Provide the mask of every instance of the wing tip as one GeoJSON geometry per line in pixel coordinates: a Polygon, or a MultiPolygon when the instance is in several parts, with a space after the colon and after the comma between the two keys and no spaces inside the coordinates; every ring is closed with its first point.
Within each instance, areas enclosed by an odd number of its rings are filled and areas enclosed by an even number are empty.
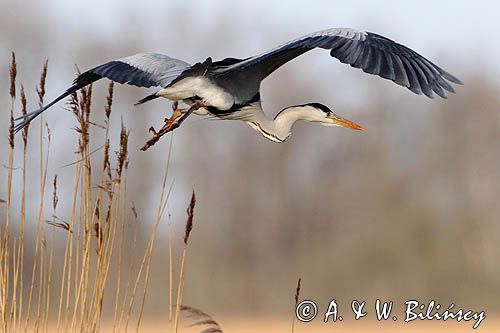
{"type": "Polygon", "coordinates": [[[458,85],[464,85],[464,84],[460,79],[446,71],[440,68],[439,67],[439,71],[442,77],[447,80],[458,85]]]}

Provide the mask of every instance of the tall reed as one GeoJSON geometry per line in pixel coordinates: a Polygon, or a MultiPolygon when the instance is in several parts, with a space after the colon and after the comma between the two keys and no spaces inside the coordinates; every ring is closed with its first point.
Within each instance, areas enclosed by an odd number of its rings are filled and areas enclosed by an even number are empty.
{"type": "MultiPolygon", "coordinates": [[[[11,55],[10,76],[10,88],[9,93],[11,98],[11,102],[8,140],[9,142],[8,172],[7,181],[6,216],[1,244],[0,263],[0,273],[1,277],[0,288],[0,307],[2,324],[2,328],[6,333],[7,329],[7,324],[10,319],[8,313],[9,306],[8,306],[10,287],[10,224],[11,214],[13,165],[14,150],[15,146],[14,141],[14,109],[16,97],[16,85],[17,67],[15,54],[13,51],[11,55]]],[[[16,301],[15,296],[12,302],[16,301]]],[[[13,316],[14,312],[11,312],[11,316],[13,316]]]]}
{"type": "MultiPolygon", "coordinates": [[[[155,239],[172,191],[172,186],[167,186],[172,145],[171,139],[156,219],[145,248],[136,243],[139,217],[133,205],[134,226],[133,237],[128,234],[129,206],[127,191],[127,172],[129,165],[129,132],[123,123],[119,138],[109,137],[113,102],[113,83],[109,85],[104,110],[104,126],[99,126],[93,111],[92,85],[72,95],[68,105],[76,121],[74,143],[77,148],[76,161],[66,166],[72,168],[71,176],[58,176],[51,171],[51,146],[54,138],[50,129],[40,116],[40,135],[34,139],[30,137],[29,126],[22,130],[22,164],[19,191],[11,191],[18,185],[13,183],[15,148],[14,126],[16,109],[16,81],[18,66],[12,52],[9,93],[11,100],[8,129],[9,156],[6,187],[0,189],[6,209],[5,223],[0,226],[0,332],[99,332],[105,308],[113,309],[116,331],[127,330],[130,322],[135,321],[134,328],[138,332],[142,321],[147,298],[155,239]],[[37,160],[32,158],[29,143],[38,141],[34,147],[39,153],[39,173],[29,173],[29,164],[37,160]],[[27,212],[34,210],[27,205],[37,201],[27,199],[27,193],[38,199],[36,217],[27,212]],[[92,133],[105,129],[104,143],[94,142],[92,133]],[[99,159],[93,146],[102,147],[102,164],[95,166],[99,159]],[[52,179],[51,200],[46,197],[47,179],[52,179]],[[69,217],[57,216],[65,212],[57,207],[62,204],[70,209],[69,217]],[[20,203],[19,215],[13,213],[12,204],[17,199],[20,203]],[[115,156],[111,153],[112,141],[118,142],[119,148],[115,156]],[[126,245],[126,240],[132,238],[134,243],[131,252],[126,245]],[[59,196],[61,190],[72,195],[59,196]],[[19,227],[12,227],[14,221],[19,221],[19,227]],[[109,284],[112,275],[117,283],[109,284]],[[19,198],[12,198],[13,193],[19,193],[19,198]],[[46,212],[52,212],[47,219],[46,212]],[[129,263],[125,267],[125,257],[129,263]]],[[[48,62],[44,62],[36,92],[39,107],[44,106],[48,62]]],[[[193,192],[186,232],[182,267],[193,218],[194,198],[193,192]]],[[[19,114],[27,115],[28,100],[27,93],[21,84],[19,114]]],[[[183,284],[179,290],[178,299],[182,296],[183,284]]]]}
{"type": "Polygon", "coordinates": [[[190,202],[187,211],[188,219],[187,217],[183,242],[184,243],[182,255],[181,260],[178,286],[177,293],[176,309],[175,322],[175,332],[178,332],[179,319],[182,299],[184,290],[184,277],[185,271],[184,271],[186,255],[190,235],[193,227],[194,211],[195,206],[196,202],[195,192],[193,190],[190,202]]]}
{"type": "Polygon", "coordinates": [[[292,319],[291,332],[294,333],[295,331],[295,327],[296,311],[299,301],[300,294],[301,288],[301,278],[299,278],[297,284],[294,296],[294,307],[292,313],[292,319]]]}

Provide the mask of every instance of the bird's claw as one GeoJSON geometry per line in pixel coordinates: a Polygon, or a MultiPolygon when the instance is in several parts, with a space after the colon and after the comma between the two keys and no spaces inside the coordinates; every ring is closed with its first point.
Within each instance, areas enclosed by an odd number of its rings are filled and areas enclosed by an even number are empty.
{"type": "Polygon", "coordinates": [[[162,128],[158,131],[157,132],[153,126],[149,127],[149,131],[152,135],[151,139],[147,141],[145,145],[141,148],[142,152],[146,150],[152,146],[164,135],[172,131],[180,126],[179,122],[177,120],[178,116],[174,115],[170,118],[166,118],[164,121],[165,123],[162,128]]]}
{"type": "Polygon", "coordinates": [[[143,151],[147,150],[152,146],[164,135],[170,132],[179,127],[183,120],[191,113],[198,108],[202,106],[198,104],[193,105],[188,109],[178,109],[178,103],[174,102],[172,106],[174,111],[171,117],[164,119],[165,124],[163,126],[159,131],[156,131],[152,125],[149,129],[149,132],[152,133],[152,136],[141,149],[143,151]]]}
{"type": "Polygon", "coordinates": [[[144,151],[148,149],[156,143],[162,136],[175,129],[180,126],[176,120],[169,121],[171,120],[167,121],[163,127],[158,131],[155,130],[153,126],[151,126],[149,130],[152,135],[152,136],[140,150],[144,151]]]}
{"type": "Polygon", "coordinates": [[[152,125],[149,129],[149,132],[153,134],[153,135],[157,135],[158,133],[152,125]]]}

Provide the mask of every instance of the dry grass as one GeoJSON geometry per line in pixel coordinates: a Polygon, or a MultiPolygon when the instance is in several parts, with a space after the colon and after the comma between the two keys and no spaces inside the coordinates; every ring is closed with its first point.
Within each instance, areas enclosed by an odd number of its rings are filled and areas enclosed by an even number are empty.
{"type": "MultiPolygon", "coordinates": [[[[196,199],[194,190],[187,206],[187,217],[183,238],[176,289],[174,285],[173,227],[168,228],[169,304],[168,319],[144,317],[144,312],[152,266],[153,251],[160,223],[165,220],[165,211],[173,189],[168,184],[173,135],[165,162],[165,170],[153,229],[144,248],[138,247],[136,243],[140,217],[134,205],[129,204],[127,191],[129,156],[129,132],[122,121],[119,138],[109,137],[110,118],[112,111],[114,85],[110,83],[104,109],[104,127],[93,122],[92,85],[72,95],[68,104],[77,124],[75,128],[76,161],[67,166],[73,169],[72,180],[63,182],[49,171],[51,131],[41,118],[39,142],[39,175],[27,175],[27,163],[36,160],[28,157],[28,127],[22,133],[22,178],[19,215],[12,211],[12,195],[16,141],[13,133],[16,108],[17,63],[13,52],[10,71],[10,91],[11,102],[8,144],[9,150],[6,187],[0,195],[5,197],[6,221],[0,230],[0,332],[126,332],[130,331],[163,332],[202,332],[223,333],[222,328],[213,318],[198,309],[182,306],[185,289],[185,269],[190,237],[194,223],[196,199]],[[26,193],[35,190],[31,181],[37,177],[39,197],[36,223],[27,223],[26,193]],[[60,199],[72,208],[68,220],[57,216],[60,199]],[[28,230],[33,237],[33,261],[25,261],[28,230]],[[95,127],[106,132],[102,144],[92,142],[92,130],[95,127]],[[97,150],[91,150],[91,144],[102,147],[102,164],[96,168],[97,150]],[[57,238],[64,235],[64,251],[56,251],[57,238]],[[61,188],[71,188],[71,195],[61,199],[58,194],[61,188]],[[52,179],[51,200],[46,197],[47,179],[52,179]],[[120,147],[114,156],[110,152],[111,144],[115,139],[120,147]],[[45,206],[51,204],[51,216],[47,219],[45,206]],[[129,208],[134,218],[131,223],[127,217],[129,208]],[[12,228],[13,221],[19,221],[19,228],[12,228]],[[110,309],[111,315],[104,316],[105,309],[110,309]]],[[[351,321],[323,324],[319,318],[314,323],[302,324],[293,316],[292,320],[284,318],[226,318],[222,320],[225,332],[329,332],[333,330],[340,332],[412,332],[469,332],[472,326],[467,323],[419,323],[405,324],[398,322],[351,321]]],[[[48,62],[44,62],[37,91],[39,107],[44,104],[45,84],[48,71],[48,62]]],[[[24,89],[21,84],[20,113],[26,115],[28,103],[24,89]]],[[[301,290],[301,278],[296,286],[290,314],[298,304],[301,290]]],[[[500,326],[490,320],[481,326],[482,330],[500,326]]]]}
{"type": "MultiPolygon", "coordinates": [[[[301,278],[299,278],[297,282],[297,285],[296,290],[294,296],[294,309],[296,309],[298,305],[299,301],[300,294],[301,288],[301,278]]],[[[294,333],[295,331],[295,324],[296,316],[294,315],[292,315],[292,319],[291,332],[294,333]]]]}
{"type": "Polygon", "coordinates": [[[175,332],[177,333],[179,326],[180,313],[181,309],[182,299],[184,291],[184,282],[185,284],[184,275],[185,271],[184,271],[187,249],[189,241],[189,237],[193,227],[194,209],[196,201],[195,192],[193,191],[189,206],[187,210],[188,218],[186,223],[184,239],[184,245],[181,260],[180,272],[178,285],[176,305],[175,324],[175,332]]]}
{"type": "MultiPolygon", "coordinates": [[[[28,155],[28,128],[22,131],[23,150],[16,150],[13,129],[17,103],[20,102],[20,114],[26,115],[28,102],[22,85],[20,101],[16,101],[17,69],[15,54],[12,53],[10,73],[10,91],[11,101],[8,143],[9,149],[7,180],[0,196],[5,199],[0,203],[6,207],[5,221],[0,230],[0,332],[97,332],[103,330],[101,326],[105,309],[112,309],[113,326],[108,331],[139,331],[148,294],[148,285],[152,263],[152,256],[158,227],[164,219],[165,211],[172,189],[167,186],[169,170],[171,145],[166,160],[165,171],[156,219],[146,247],[141,249],[136,243],[140,217],[133,205],[134,222],[128,221],[130,205],[127,194],[128,146],[129,132],[123,123],[119,138],[119,148],[114,159],[109,150],[114,139],[109,137],[110,116],[112,112],[113,96],[113,83],[109,85],[104,112],[106,125],[100,126],[93,123],[92,86],[82,89],[79,94],[73,94],[68,105],[76,120],[75,142],[78,147],[76,161],[67,166],[73,169],[73,177],[69,181],[52,174],[49,168],[51,139],[51,132],[41,117],[39,143],[39,175],[27,174],[28,164],[38,159],[28,155]],[[105,132],[102,154],[103,166],[95,168],[98,150],[91,151],[92,131],[94,127],[105,132]],[[29,204],[38,204],[36,223],[27,217],[27,192],[38,191],[40,200],[29,204]],[[22,153],[22,184],[13,184],[14,160],[16,152],[22,153]],[[59,218],[57,209],[60,201],[71,208],[70,218],[59,218]],[[46,197],[47,178],[52,179],[51,200],[46,197]],[[12,198],[13,186],[20,186],[20,198],[12,198]],[[20,199],[20,212],[13,212],[11,203],[20,199]],[[63,251],[56,251],[58,237],[64,239],[63,251]],[[71,189],[71,194],[61,198],[58,193],[62,189],[71,189]],[[46,206],[51,203],[51,218],[46,218],[46,206]],[[19,227],[12,228],[13,221],[19,221],[19,227]],[[33,244],[33,249],[26,250],[26,244],[33,244]],[[34,239],[26,239],[27,234],[34,235],[34,239]],[[128,258],[129,266],[125,266],[124,258],[128,258]],[[32,260],[25,260],[29,251],[32,260]],[[110,283],[111,271],[115,280],[110,283]]],[[[184,272],[184,265],[189,236],[193,223],[195,200],[193,192],[188,214],[177,296],[178,304],[182,299],[184,272]]],[[[36,91],[39,105],[44,105],[45,87],[49,62],[45,62],[42,69],[39,85],[36,91]]],[[[169,293],[173,292],[173,257],[170,249],[170,274],[169,293]]],[[[175,318],[179,318],[180,310],[178,305],[175,318]]]]}

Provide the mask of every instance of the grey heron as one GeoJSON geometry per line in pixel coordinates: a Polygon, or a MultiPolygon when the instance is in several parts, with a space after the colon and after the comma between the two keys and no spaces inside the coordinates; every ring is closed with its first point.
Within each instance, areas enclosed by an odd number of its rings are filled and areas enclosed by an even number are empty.
{"type": "Polygon", "coordinates": [[[329,50],[330,55],[341,62],[369,73],[392,81],[416,94],[423,94],[433,99],[434,94],[446,99],[446,92],[455,93],[454,89],[450,83],[462,84],[460,80],[411,49],[378,34],[346,28],[333,28],[312,33],[286,43],[261,54],[244,59],[228,58],[216,62],[209,58],[204,61],[191,65],[185,62],[165,55],[154,53],[141,53],[105,63],[80,74],[66,91],[44,107],[17,119],[16,132],[20,130],[37,116],[62,99],[82,88],[104,77],[119,83],[148,88],[155,86],[160,88],[139,101],[138,105],[160,97],[174,101],[174,112],[158,132],[151,128],[153,136],[142,149],[145,150],[155,143],[161,136],[179,126],[191,113],[214,116],[219,119],[243,121],[266,138],[275,142],[283,142],[289,137],[293,124],[300,120],[319,123],[326,126],[340,126],[360,130],[361,126],[337,115],[326,106],[319,103],[309,103],[285,107],[272,120],[265,116],[261,105],[260,86],[262,81],[281,66],[295,58],[313,49],[318,48],[329,50]],[[177,107],[177,101],[183,102],[190,107],[184,110],[177,107]]]}

